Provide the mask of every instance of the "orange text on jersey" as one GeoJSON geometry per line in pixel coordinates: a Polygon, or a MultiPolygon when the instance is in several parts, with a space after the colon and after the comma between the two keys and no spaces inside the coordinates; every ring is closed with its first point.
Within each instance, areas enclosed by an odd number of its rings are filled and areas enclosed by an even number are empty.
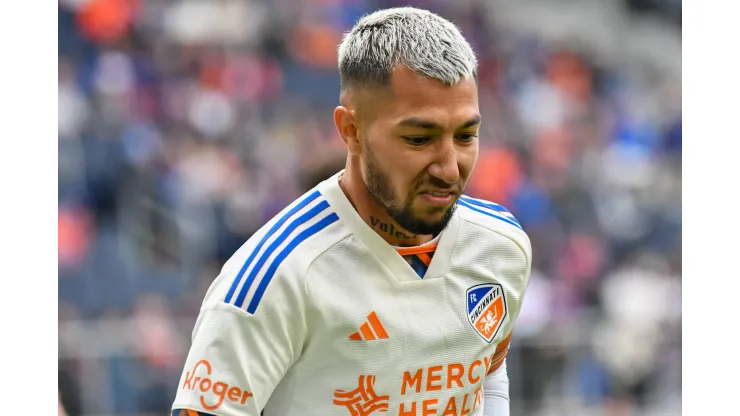
{"type": "Polygon", "coordinates": [[[254,396],[249,391],[218,381],[214,381],[209,377],[212,372],[211,364],[206,360],[201,360],[196,363],[191,372],[187,372],[185,378],[182,388],[183,390],[200,391],[200,403],[205,410],[214,410],[219,408],[227,397],[232,402],[237,402],[244,405],[249,397],[254,396]],[[218,399],[214,403],[210,404],[206,402],[204,395],[210,393],[218,399]],[[206,371],[200,375],[196,375],[196,371],[201,367],[206,371]]]}
{"type": "Polygon", "coordinates": [[[424,392],[438,391],[444,389],[461,388],[466,384],[478,384],[486,375],[490,366],[492,361],[490,357],[486,357],[482,360],[475,360],[467,366],[459,363],[453,363],[445,365],[437,365],[404,372],[401,387],[401,395],[406,395],[408,391],[413,391],[417,393],[424,392]]]}
{"type": "Polygon", "coordinates": [[[480,385],[475,390],[472,396],[466,393],[459,401],[454,395],[448,399],[446,405],[442,408],[438,399],[427,399],[420,402],[400,403],[398,416],[428,416],[437,415],[439,410],[443,410],[440,416],[466,416],[476,409],[482,402],[483,397],[480,385]]]}
{"type": "Polygon", "coordinates": [[[454,396],[450,397],[442,408],[438,399],[428,399],[418,402],[414,401],[400,404],[398,416],[420,416],[437,415],[440,409],[443,416],[464,416],[475,410],[482,401],[481,385],[492,364],[492,358],[485,356],[483,360],[476,360],[466,366],[460,363],[452,363],[445,365],[437,365],[404,372],[400,392],[402,396],[413,393],[430,392],[462,388],[466,385],[477,385],[473,395],[466,394],[459,400],[454,396]]]}

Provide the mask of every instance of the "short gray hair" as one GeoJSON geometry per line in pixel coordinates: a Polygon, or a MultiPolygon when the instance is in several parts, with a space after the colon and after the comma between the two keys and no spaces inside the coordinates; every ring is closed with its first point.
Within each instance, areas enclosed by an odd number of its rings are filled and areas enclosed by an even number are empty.
{"type": "Polygon", "coordinates": [[[388,86],[393,70],[404,65],[415,72],[438,80],[448,85],[453,85],[465,78],[472,76],[477,80],[477,59],[471,47],[454,24],[438,15],[428,11],[411,7],[401,7],[380,10],[361,18],[351,30],[345,34],[338,50],[338,62],[342,91],[351,86],[388,86]]]}

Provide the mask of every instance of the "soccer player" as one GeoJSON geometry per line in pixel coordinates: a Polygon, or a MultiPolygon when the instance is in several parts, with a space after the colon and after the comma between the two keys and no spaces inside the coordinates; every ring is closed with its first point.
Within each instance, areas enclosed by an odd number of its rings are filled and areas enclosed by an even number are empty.
{"type": "Polygon", "coordinates": [[[341,96],[332,118],[349,151],[344,169],[316,186],[271,220],[235,253],[208,290],[192,336],[192,343],[172,408],[174,415],[267,416],[468,415],[503,416],[510,414],[505,356],[530,275],[531,242],[515,218],[503,206],[462,195],[478,156],[479,113],[475,54],[454,24],[432,13],[410,7],[380,10],[362,18],[343,40],[339,48],[341,96]]]}

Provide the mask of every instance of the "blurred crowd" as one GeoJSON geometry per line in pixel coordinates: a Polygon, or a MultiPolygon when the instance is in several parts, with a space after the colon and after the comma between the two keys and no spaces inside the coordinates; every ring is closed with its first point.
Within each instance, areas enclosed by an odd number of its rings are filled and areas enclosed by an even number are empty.
{"type": "MultiPolygon", "coordinates": [[[[361,15],[383,7],[413,5],[430,9],[456,22],[479,56],[480,104],[483,117],[480,157],[466,194],[507,205],[530,235],[534,253],[532,278],[509,358],[513,415],[677,414],[681,385],[681,77],[666,64],[669,49],[657,41],[657,53],[628,54],[626,48],[595,48],[588,37],[556,39],[511,25],[517,7],[548,9],[548,1],[244,0],[59,0],[59,185],[59,393],[69,415],[167,415],[202,297],[224,261],[264,223],[303,192],[343,166],[345,153],[330,116],[339,96],[335,49],[343,34],[361,15]]],[[[610,26],[618,45],[634,20],[677,40],[680,49],[680,1],[632,1],[570,0],[558,3],[607,7],[619,16],[623,26],[610,26]]]]}

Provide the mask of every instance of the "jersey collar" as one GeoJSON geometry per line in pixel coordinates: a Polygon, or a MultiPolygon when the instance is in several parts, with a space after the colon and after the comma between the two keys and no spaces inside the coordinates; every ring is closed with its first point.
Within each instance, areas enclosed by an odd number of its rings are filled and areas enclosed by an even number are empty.
{"type": "Polygon", "coordinates": [[[438,237],[437,248],[423,280],[418,275],[403,258],[399,255],[394,247],[388,243],[369,226],[356,211],[339,186],[339,179],[344,169],[319,185],[319,190],[338,215],[343,224],[349,228],[352,233],[369,251],[377,260],[385,266],[393,277],[400,282],[421,282],[442,277],[447,273],[449,267],[451,255],[459,232],[460,224],[459,213],[455,212],[448,225],[438,237]]]}

